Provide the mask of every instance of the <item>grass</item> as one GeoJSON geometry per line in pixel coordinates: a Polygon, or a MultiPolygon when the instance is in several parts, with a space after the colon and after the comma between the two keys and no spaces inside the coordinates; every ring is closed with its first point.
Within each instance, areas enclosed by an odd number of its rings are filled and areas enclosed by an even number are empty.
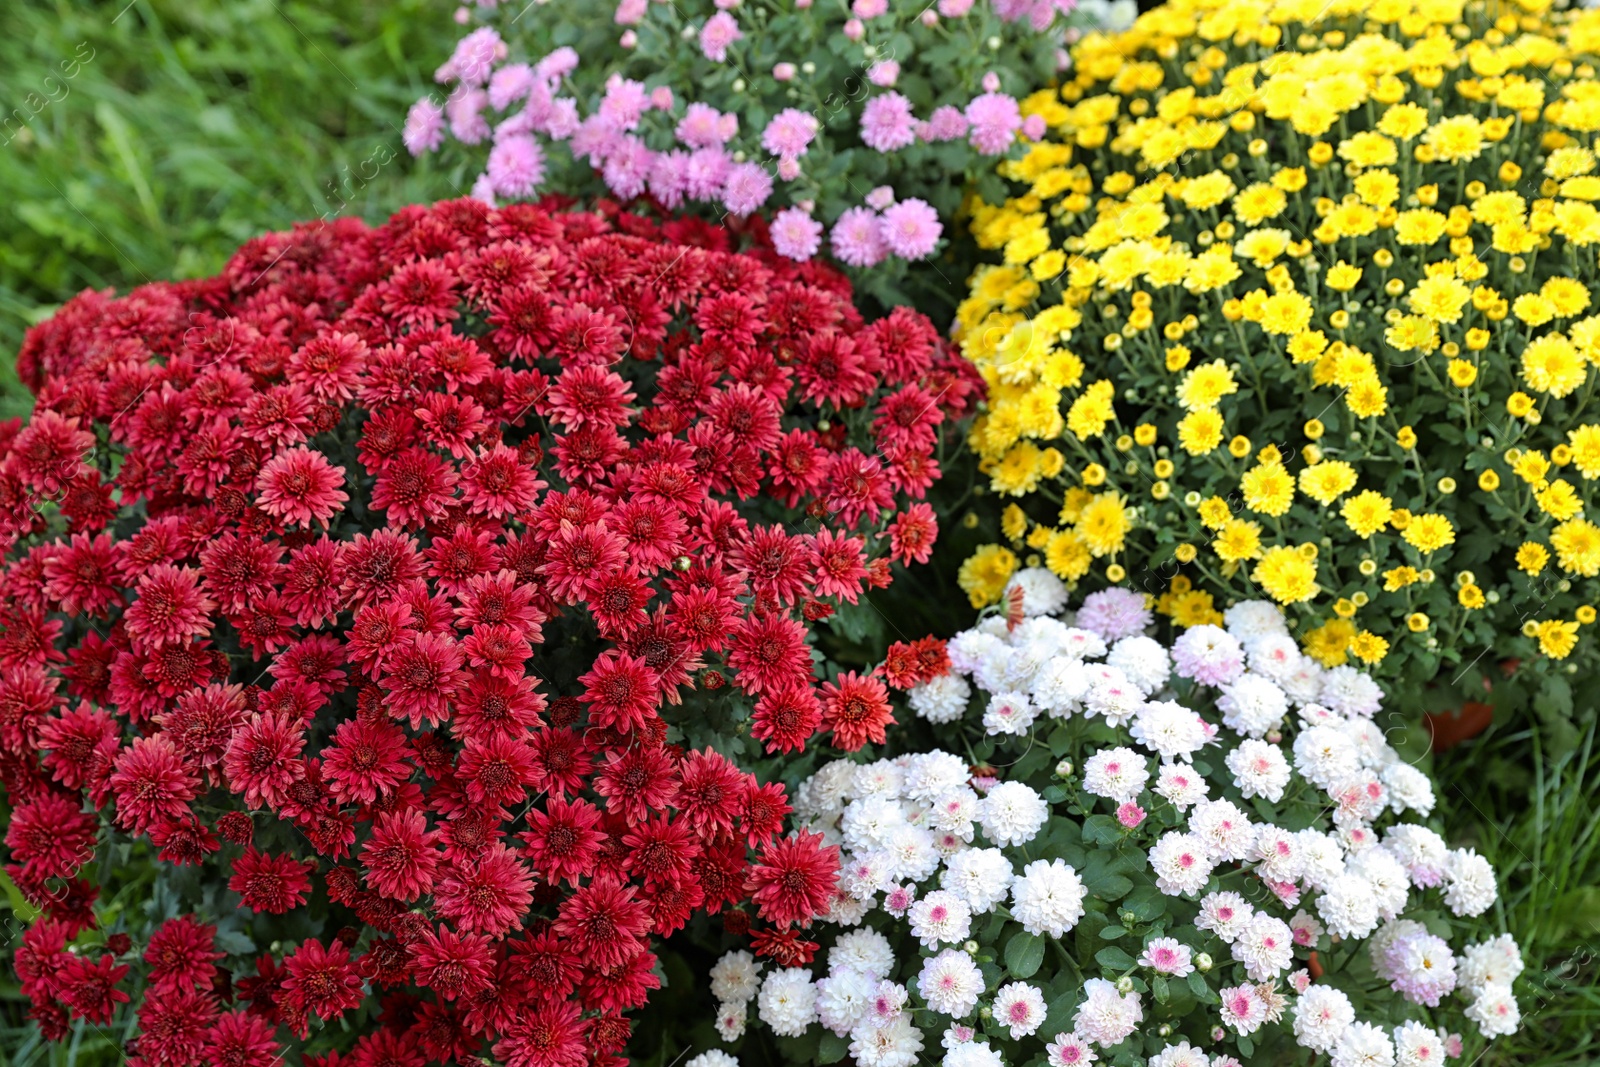
{"type": "Polygon", "coordinates": [[[1592,716],[1573,746],[1553,752],[1536,726],[1489,734],[1442,757],[1438,762],[1439,794],[1451,844],[1471,844],[1492,862],[1501,880],[1501,895],[1494,910],[1484,917],[1485,936],[1503,928],[1520,941],[1527,970],[1516,987],[1524,1018],[1521,1031],[1494,1043],[1479,1062],[1482,1067],[1541,1067],[1600,1062],[1600,729],[1592,716]]]}
{"type": "Polygon", "coordinates": [[[12,0],[0,6],[0,368],[0,418],[26,413],[29,398],[14,380],[13,357],[26,328],[85,286],[127,289],[151,280],[205,276],[218,270],[237,246],[258,232],[326,214],[353,213],[379,220],[404,203],[450,195],[462,186],[404,153],[398,128],[411,101],[432,88],[431,73],[453,44],[452,4],[441,0],[119,0],[99,3],[12,0]]]}

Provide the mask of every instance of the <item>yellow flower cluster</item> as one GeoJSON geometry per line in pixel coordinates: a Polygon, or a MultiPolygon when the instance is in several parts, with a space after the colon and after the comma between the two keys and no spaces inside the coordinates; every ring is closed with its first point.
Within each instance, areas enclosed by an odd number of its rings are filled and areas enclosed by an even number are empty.
{"type": "Polygon", "coordinates": [[[1169,568],[1156,606],[1184,625],[1214,620],[1219,606],[1262,594],[1294,610],[1303,647],[1325,664],[1420,656],[1436,668],[1517,633],[1557,660],[1572,654],[1600,578],[1600,403],[1592,407],[1600,362],[1600,308],[1594,299],[1600,232],[1600,12],[1554,12],[1544,0],[1504,3],[1422,0],[1177,0],[1141,16],[1130,31],[1080,41],[1069,81],[1023,102],[1051,132],[1000,169],[1015,193],[1002,204],[972,203],[972,234],[998,261],[978,269],[958,316],[956,338],[987,381],[990,400],[969,437],[991,490],[1006,503],[1001,536],[964,566],[960,583],[977,605],[994,601],[1017,566],[1044,565],[1069,582],[1149,583],[1147,569],[1169,568]]]}

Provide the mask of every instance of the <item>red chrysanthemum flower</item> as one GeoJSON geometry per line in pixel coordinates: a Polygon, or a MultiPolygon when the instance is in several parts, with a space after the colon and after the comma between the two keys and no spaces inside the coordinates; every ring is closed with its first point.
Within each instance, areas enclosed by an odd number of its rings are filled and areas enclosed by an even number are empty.
{"type": "Polygon", "coordinates": [[[136,588],[136,599],[123,615],[123,626],[131,639],[147,648],[158,648],[164,645],[182,643],[193,637],[208,634],[212,628],[210,613],[217,605],[199,590],[200,573],[192,568],[182,568],[168,564],[156,564],[139,579],[136,588]]]}
{"type": "Polygon", "coordinates": [[[534,870],[550,882],[565,881],[574,884],[591,873],[606,835],[598,829],[600,812],[583,799],[569,802],[558,796],[550,796],[545,802],[543,810],[532,810],[527,814],[529,828],[522,836],[530,863],[534,870]]]}
{"type": "Polygon", "coordinates": [[[837,883],[839,858],[837,846],[825,846],[823,835],[802,830],[791,836],[770,842],[749,874],[749,889],[761,917],[779,925],[808,924],[813,918],[826,912],[837,883]]]}
{"type": "Polygon", "coordinates": [[[270,855],[249,846],[234,864],[233,873],[228,883],[229,889],[240,894],[244,906],[267,914],[284,914],[304,903],[310,894],[311,885],[308,873],[316,866],[287,855],[270,855]]]}
{"type": "Polygon", "coordinates": [[[117,801],[116,823],[137,833],[146,831],[155,821],[177,819],[188,812],[188,803],[198,795],[199,779],[195,772],[182,758],[169,737],[160,735],[135,739],[131,747],[117,755],[109,783],[117,801]]]}
{"type": "Polygon", "coordinates": [[[847,751],[855,751],[867,743],[882,744],[886,738],[886,727],[895,722],[884,685],[875,678],[843,671],[835,681],[822,685],[823,724],[832,731],[834,746],[847,751]]]}
{"type": "Polygon", "coordinates": [[[518,1017],[507,1032],[493,1047],[493,1053],[509,1067],[584,1067],[590,1055],[584,1040],[586,1025],[581,1017],[581,1008],[569,1001],[546,1001],[536,1005],[525,1015],[518,1017]]]}
{"type": "Polygon", "coordinates": [[[191,989],[209,986],[215,969],[213,963],[225,955],[214,947],[215,927],[198,923],[189,915],[166,921],[151,937],[143,957],[144,961],[150,965],[149,980],[159,990],[191,989]]]}
{"type": "Polygon", "coordinates": [[[413,810],[380,814],[360,855],[368,884],[383,896],[404,902],[409,902],[428,892],[436,879],[440,857],[435,844],[439,834],[427,829],[427,820],[421,811],[413,810]]]}
{"type": "Polygon", "coordinates": [[[341,489],[345,478],[344,470],[330,463],[323,454],[304,447],[295,447],[278,453],[262,467],[256,481],[257,503],[267,514],[288,524],[306,526],[315,521],[326,525],[350,497],[341,489]]]}
{"type": "Polygon", "coordinates": [[[602,873],[562,902],[554,930],[570,940],[574,950],[588,967],[612,967],[629,959],[641,949],[640,939],[650,928],[648,908],[638,899],[634,887],[602,873]]]}
{"type": "MultiPolygon", "coordinates": [[[[336,940],[325,946],[315,937],[302,943],[297,951],[284,959],[286,973],[277,996],[280,1004],[299,1015],[313,1014],[325,1020],[332,1020],[360,1004],[362,998],[361,979],[345,945],[336,940]]],[[[295,1029],[304,1036],[306,1028],[302,1021],[295,1029]]]]}

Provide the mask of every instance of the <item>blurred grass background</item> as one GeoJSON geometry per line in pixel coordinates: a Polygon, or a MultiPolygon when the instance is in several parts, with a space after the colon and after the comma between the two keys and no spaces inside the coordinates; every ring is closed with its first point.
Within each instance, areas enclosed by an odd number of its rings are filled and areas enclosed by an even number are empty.
{"type": "Polygon", "coordinates": [[[238,245],[253,235],[330,212],[382,218],[403,203],[449,195],[455,187],[425,165],[414,165],[400,142],[400,126],[413,99],[433,88],[431,73],[454,43],[453,5],[443,0],[118,0],[100,3],[60,0],[3,0],[0,8],[0,418],[26,413],[29,401],[14,375],[14,355],[26,328],[83,287],[127,289],[149,280],[203,276],[216,271],[238,245]]]}
{"type": "MultiPolygon", "coordinates": [[[[146,281],[211,274],[249,236],[341,211],[378,221],[405,203],[453,195],[464,188],[461,175],[410,160],[398,129],[412,100],[434,87],[430,75],[456,39],[449,0],[116,0],[106,3],[0,0],[0,419],[27,413],[30,398],[15,380],[13,358],[25,330],[85,286],[129,289],[146,281]]],[[[1492,860],[1503,876],[1503,898],[1487,918],[1485,935],[1507,928],[1521,938],[1529,969],[1518,990],[1527,1018],[1523,1031],[1490,1047],[1480,1066],[1600,1064],[1600,998],[1596,978],[1600,939],[1600,746],[1591,715],[1580,743],[1557,751],[1524,720],[1505,723],[1435,759],[1442,827],[1452,843],[1472,844],[1492,860]]],[[[0,1037],[0,1063],[88,1063],[93,1057],[38,1045],[29,1026],[7,1025],[0,1037]]],[[[9,972],[0,978],[0,1000],[16,996],[9,972]]]]}

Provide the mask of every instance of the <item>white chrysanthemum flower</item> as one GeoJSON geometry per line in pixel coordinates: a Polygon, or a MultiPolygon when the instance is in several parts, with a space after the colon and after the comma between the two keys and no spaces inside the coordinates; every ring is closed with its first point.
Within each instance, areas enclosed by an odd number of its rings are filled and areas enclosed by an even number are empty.
{"type": "Polygon", "coordinates": [[[794,805],[796,815],[803,818],[837,815],[848,800],[853,799],[853,784],[858,765],[847,760],[836,760],[825,765],[805,780],[797,791],[794,805]]]}
{"type": "Polygon", "coordinates": [[[1383,730],[1372,720],[1359,717],[1345,717],[1337,726],[1355,746],[1362,767],[1375,770],[1399,757],[1388,744],[1383,730]]]}
{"type": "Polygon", "coordinates": [[[932,833],[923,827],[907,824],[896,827],[890,831],[882,853],[888,857],[890,881],[920,881],[932,875],[938,868],[942,858],[932,833]]]}
{"type": "Polygon", "coordinates": [[[1337,988],[1324,984],[1313,984],[1298,999],[1293,1010],[1293,1031],[1299,1045],[1317,1052],[1329,1052],[1355,1020],[1355,1011],[1347,994],[1337,988]]]}
{"type": "Polygon", "coordinates": [[[1013,589],[1019,589],[1022,595],[1021,606],[1022,615],[1030,617],[1056,615],[1067,605],[1068,587],[1054,574],[1044,567],[1030,567],[1017,571],[1006,585],[1005,593],[1009,596],[1013,589]]]}
{"type": "Polygon", "coordinates": [[[1161,689],[1169,679],[1172,667],[1171,657],[1164,646],[1152,638],[1140,634],[1120,639],[1112,647],[1106,658],[1107,664],[1118,669],[1147,697],[1161,689]]]}
{"type": "Polygon", "coordinates": [[[1251,641],[1246,648],[1248,666],[1250,670],[1280,683],[1292,675],[1299,665],[1303,657],[1298,645],[1292,637],[1285,633],[1263,635],[1251,641]]]}
{"type": "Polygon", "coordinates": [[[1460,917],[1474,917],[1481,914],[1493,904],[1498,894],[1492,867],[1486,859],[1471,849],[1459,849],[1451,852],[1446,862],[1444,877],[1444,901],[1454,914],[1460,917]]]}
{"type": "Polygon", "coordinates": [[[1402,864],[1386,850],[1374,846],[1351,857],[1347,862],[1347,869],[1363,878],[1370,887],[1379,916],[1385,920],[1393,919],[1405,909],[1410,889],[1410,878],[1402,864]]]}
{"type": "Polygon", "coordinates": [[[1315,829],[1309,828],[1296,834],[1301,861],[1300,879],[1310,888],[1320,890],[1345,871],[1344,851],[1337,839],[1315,829]]]}
{"type": "Polygon", "coordinates": [[[1337,783],[1351,776],[1359,769],[1360,759],[1356,746],[1342,730],[1329,725],[1313,725],[1299,733],[1293,743],[1294,769],[1319,788],[1329,790],[1337,783]]]}
{"type": "Polygon", "coordinates": [[[940,878],[941,886],[964,899],[975,915],[990,912],[1011,890],[1014,875],[1011,861],[998,848],[975,848],[963,851],[948,859],[940,878]]]}
{"type": "Polygon", "coordinates": [[[972,693],[971,685],[960,674],[948,673],[929,680],[910,689],[907,694],[908,704],[913,712],[932,724],[944,724],[960,720],[966,712],[972,693]]]}
{"type": "Polygon", "coordinates": [[[993,1018],[1005,1027],[1013,1040],[1032,1035],[1044,1021],[1046,1010],[1044,998],[1039,989],[1025,982],[1013,982],[1001,987],[997,992],[992,1007],[993,1018]]]}
{"type": "Polygon", "coordinates": [[[955,893],[943,889],[933,891],[912,905],[908,913],[912,933],[926,948],[935,948],[939,945],[965,941],[970,933],[971,910],[965,901],[955,893]]]}
{"type": "Polygon", "coordinates": [[[855,926],[862,922],[874,902],[872,897],[859,898],[847,893],[838,893],[833,896],[822,916],[823,920],[831,924],[846,927],[855,926]]]}
{"type": "Polygon", "coordinates": [[[742,1037],[746,1029],[748,1012],[748,1001],[719,1003],[714,1024],[716,1030],[723,1041],[732,1042],[742,1037]]]}
{"type": "Polygon", "coordinates": [[[686,1061],[685,1067],[741,1067],[738,1059],[725,1051],[713,1049],[702,1053],[686,1061]]]}
{"type": "Polygon", "coordinates": [[[1450,848],[1439,834],[1416,822],[1403,822],[1388,828],[1381,843],[1400,863],[1411,878],[1411,884],[1420,889],[1432,888],[1445,879],[1445,863],[1450,857],[1450,848]]]}
{"type": "Polygon", "coordinates": [[[1005,1067],[1005,1061],[1001,1053],[986,1042],[978,1041],[969,1041],[949,1050],[942,1062],[942,1067],[1005,1067]]]}
{"type": "Polygon", "coordinates": [[[1157,937],[1147,942],[1142,953],[1137,961],[1139,965],[1155,971],[1160,974],[1182,978],[1193,972],[1191,949],[1173,937],[1157,937]]]}
{"type": "Polygon", "coordinates": [[[1119,746],[1097,752],[1086,760],[1083,775],[1083,788],[1091,794],[1121,802],[1135,800],[1149,779],[1147,757],[1131,748],[1119,746]]]}
{"type": "Polygon", "coordinates": [[[1037,860],[1030,862],[1011,885],[1012,915],[1029,934],[1059,938],[1074,927],[1084,914],[1085,889],[1075,870],[1060,858],[1052,860],[1037,860]]]}
{"type": "Polygon", "coordinates": [[[1283,690],[1271,680],[1259,674],[1246,673],[1224,688],[1216,704],[1223,713],[1224,725],[1239,733],[1259,738],[1282,723],[1288,711],[1288,700],[1283,690]]]}
{"type": "Polygon", "coordinates": [[[1201,900],[1195,924],[1198,928],[1214,932],[1225,942],[1232,943],[1251,921],[1255,913],[1254,907],[1239,894],[1231,891],[1219,891],[1206,894],[1201,900]]]}
{"type": "Polygon", "coordinates": [[[1478,1025],[1481,1033],[1488,1038],[1508,1035],[1515,1032],[1520,1024],[1520,1011],[1510,986],[1496,982],[1484,985],[1466,1011],[1466,1016],[1478,1025]]]}
{"type": "Polygon", "coordinates": [[[1189,758],[1206,744],[1208,737],[1205,720],[1195,712],[1173,701],[1151,701],[1139,708],[1129,734],[1142,745],[1159,755],[1167,765],[1176,760],[1189,758]]]}
{"type": "Polygon", "coordinates": [[[1278,682],[1290,700],[1299,708],[1315,703],[1321,692],[1325,669],[1310,657],[1302,657],[1296,667],[1283,679],[1278,682]]]}
{"type": "Polygon", "coordinates": [[[735,949],[722,956],[710,971],[711,992],[719,1001],[744,1003],[755,996],[760,984],[761,965],[750,952],[735,949]]]}
{"type": "Polygon", "coordinates": [[[1335,802],[1334,819],[1336,825],[1345,828],[1369,824],[1385,811],[1388,805],[1387,789],[1371,770],[1361,770],[1336,784],[1330,795],[1335,802]]]}
{"type": "Polygon", "coordinates": [[[1195,834],[1167,831],[1148,852],[1149,863],[1157,876],[1156,883],[1159,890],[1168,895],[1192,896],[1206,885],[1215,862],[1203,839],[1195,834]]]}
{"type": "Polygon", "coordinates": [[[1289,883],[1298,880],[1301,875],[1303,864],[1299,835],[1272,825],[1263,825],[1258,831],[1250,857],[1255,860],[1257,873],[1268,882],[1289,883]]]}
{"type": "Polygon", "coordinates": [[[1270,1008],[1254,985],[1245,985],[1225,988],[1220,991],[1221,1000],[1220,1015],[1223,1025],[1242,1035],[1252,1034],[1266,1022],[1270,1008]]]}
{"type": "Polygon", "coordinates": [[[841,886],[848,894],[863,899],[871,897],[890,883],[893,861],[886,851],[879,849],[871,849],[866,851],[847,853],[841,862],[840,873],[841,886]]]}
{"type": "Polygon", "coordinates": [[[928,813],[929,824],[936,831],[955,833],[969,843],[973,833],[973,827],[980,805],[980,799],[970,787],[962,786],[943,793],[933,800],[928,813]]]}
{"type": "Polygon", "coordinates": [[[1341,937],[1366,938],[1378,927],[1379,914],[1371,885],[1359,874],[1345,873],[1329,882],[1318,896],[1316,902],[1317,913],[1332,934],[1341,937]]]}
{"type": "Polygon", "coordinates": [[[966,1017],[974,1009],[986,986],[981,970],[966,952],[954,949],[947,949],[934,956],[925,959],[916,982],[919,992],[932,1010],[956,1018],[966,1017]]]}
{"type": "Polygon", "coordinates": [[[1108,665],[1096,665],[1089,668],[1091,683],[1084,700],[1084,711],[1091,716],[1103,716],[1109,726],[1119,728],[1132,718],[1145,702],[1145,693],[1118,669],[1108,665]]]}
{"type": "MultiPolygon", "coordinates": [[[[1001,636],[976,628],[957,633],[945,645],[953,670],[965,675],[972,675],[978,666],[997,648],[1005,649],[1005,643],[1001,636]]],[[[1003,619],[1000,629],[1004,632],[1003,619]]]]}
{"type": "Polygon", "coordinates": [[[1381,687],[1367,675],[1351,666],[1346,665],[1331,668],[1323,675],[1321,688],[1317,698],[1318,703],[1340,714],[1370,718],[1381,708],[1383,695],[1381,687]]]}
{"type": "Polygon", "coordinates": [[[1089,1067],[1099,1059],[1088,1041],[1074,1032],[1055,1034],[1055,1040],[1046,1045],[1047,1061],[1050,1067],[1089,1067]]]}
{"type": "Polygon", "coordinates": [[[1242,643],[1248,643],[1256,638],[1272,634],[1285,635],[1289,632],[1282,610],[1269,601],[1255,600],[1240,602],[1227,609],[1223,616],[1226,630],[1242,643]]]}
{"type": "Polygon", "coordinates": [[[894,968],[896,961],[892,947],[885,936],[869,927],[850,932],[838,938],[828,954],[829,974],[850,970],[855,971],[876,981],[888,975],[894,968]]]}
{"type": "Polygon", "coordinates": [[[1226,800],[1207,800],[1196,804],[1189,817],[1189,828],[1204,841],[1209,852],[1219,861],[1242,861],[1248,857],[1254,844],[1257,828],[1237,806],[1226,800]]]}
{"type": "Polygon", "coordinates": [[[1354,1022],[1346,1029],[1332,1050],[1330,1057],[1330,1067],[1395,1067],[1395,1050],[1387,1033],[1380,1027],[1364,1022],[1354,1022]]]}
{"type": "Polygon", "coordinates": [[[770,972],[762,984],[758,998],[758,1017],[779,1036],[798,1037],[816,1020],[816,989],[810,969],[788,968],[770,972]]]}
{"type": "Polygon", "coordinates": [[[1490,983],[1510,986],[1525,969],[1519,947],[1510,934],[1503,934],[1484,942],[1467,946],[1463,951],[1459,967],[1460,984],[1474,996],[1490,983]]]}
{"type": "Polygon", "coordinates": [[[1435,794],[1431,783],[1424,773],[1410,764],[1403,762],[1392,762],[1380,769],[1379,776],[1389,793],[1390,807],[1397,814],[1410,810],[1423,817],[1430,815],[1436,803],[1435,794]]]}
{"type": "Polygon", "coordinates": [[[1211,1061],[1203,1051],[1192,1046],[1185,1040],[1176,1045],[1169,1045],[1147,1060],[1147,1067],[1209,1067],[1211,1061]]]}
{"type": "Polygon", "coordinates": [[[852,851],[866,851],[885,847],[893,830],[906,825],[905,809],[899,801],[877,793],[850,802],[846,807],[840,822],[840,828],[845,842],[852,851]]]}
{"type": "Polygon", "coordinates": [[[1310,913],[1302,908],[1297,910],[1288,922],[1296,945],[1314,949],[1321,936],[1326,932],[1323,924],[1310,913]]]}
{"type": "Polygon", "coordinates": [[[1293,964],[1293,934],[1288,925],[1276,917],[1258,912],[1241,931],[1231,946],[1233,958],[1244,965],[1246,972],[1253,981],[1262,982],[1276,978],[1293,964]]]}
{"type": "Polygon", "coordinates": [[[1411,1019],[1394,1028],[1393,1039],[1396,1050],[1396,1067],[1440,1067],[1445,1061],[1445,1043],[1438,1031],[1411,1019]]]}
{"type": "Polygon", "coordinates": [[[1291,777],[1290,767],[1279,746],[1255,739],[1246,739],[1226,757],[1226,765],[1233,775],[1235,784],[1245,798],[1261,796],[1274,803],[1280,801],[1291,777]]]}
{"type": "Polygon", "coordinates": [[[851,969],[836,970],[828,976],[817,981],[816,1009],[819,1023],[841,1037],[845,1037],[870,1010],[877,987],[877,979],[851,969]]]}
{"type": "Polygon", "coordinates": [[[967,762],[960,757],[944,751],[935,751],[916,755],[909,760],[904,775],[904,795],[912,801],[928,801],[965,787],[970,776],[967,762]]]}
{"type": "Polygon", "coordinates": [[[1079,711],[1089,691],[1092,680],[1090,671],[1081,660],[1064,656],[1056,656],[1036,673],[1030,692],[1035,705],[1054,718],[1067,717],[1079,711]]]}
{"type": "Polygon", "coordinates": [[[888,799],[899,799],[904,796],[905,774],[903,766],[895,760],[881,759],[871,763],[859,765],[853,783],[853,790],[856,797],[882,796],[888,799]]]}
{"type": "Polygon", "coordinates": [[[1208,798],[1209,784],[1193,767],[1185,764],[1168,764],[1160,767],[1154,792],[1166,799],[1182,812],[1195,804],[1208,798]]]}
{"type": "Polygon", "coordinates": [[[1063,652],[1083,660],[1097,659],[1106,655],[1108,647],[1103,639],[1093,631],[1070,625],[1062,637],[1063,652]]]}
{"type": "Polygon", "coordinates": [[[1118,1044],[1134,1031],[1143,1018],[1142,1006],[1137,993],[1119,994],[1114,984],[1101,978],[1091,978],[1084,983],[1085,999],[1079,1006],[1074,1017],[1074,1030],[1077,1035],[1104,1048],[1118,1044]]]}
{"type": "Polygon", "coordinates": [[[990,698],[981,721],[988,735],[1010,735],[1019,736],[1027,732],[1037,716],[1038,710],[1032,704],[1025,693],[1011,691],[999,693],[990,698]]]}
{"type": "Polygon", "coordinates": [[[991,842],[1000,846],[1024,845],[1035,837],[1048,817],[1049,809],[1039,793],[1025,784],[1017,781],[1005,781],[994,786],[979,805],[978,822],[991,842]]]}
{"type": "Polygon", "coordinates": [[[849,1052],[858,1067],[912,1067],[923,1047],[922,1033],[913,1025],[910,1013],[902,1011],[884,1021],[869,1016],[852,1031],[849,1052]]]}

